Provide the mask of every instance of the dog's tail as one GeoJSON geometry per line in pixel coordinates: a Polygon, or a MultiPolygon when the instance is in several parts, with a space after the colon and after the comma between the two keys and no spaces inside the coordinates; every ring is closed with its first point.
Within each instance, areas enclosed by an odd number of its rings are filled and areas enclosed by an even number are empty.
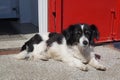
{"type": "Polygon", "coordinates": [[[26,43],[22,46],[21,51],[21,52],[15,55],[14,54],[14,58],[21,60],[27,58],[25,57],[29,57],[28,56],[27,44],[26,43]]]}
{"type": "Polygon", "coordinates": [[[25,59],[27,56],[28,55],[26,50],[22,51],[19,53],[15,55],[14,54],[14,58],[18,59],[19,60],[25,59]]]}

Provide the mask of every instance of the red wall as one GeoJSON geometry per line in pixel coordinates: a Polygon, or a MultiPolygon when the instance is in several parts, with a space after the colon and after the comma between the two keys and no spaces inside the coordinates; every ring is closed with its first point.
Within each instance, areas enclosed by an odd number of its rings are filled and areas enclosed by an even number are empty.
{"type": "Polygon", "coordinates": [[[116,41],[120,40],[120,0],[49,0],[49,31],[54,32],[52,31],[60,32],[64,29],[68,27],[68,25],[78,23],[82,23],[95,24],[100,32],[100,40],[97,42],[106,42],[116,40],[116,41]],[[56,12],[56,17],[53,16],[52,12],[56,12]]]}

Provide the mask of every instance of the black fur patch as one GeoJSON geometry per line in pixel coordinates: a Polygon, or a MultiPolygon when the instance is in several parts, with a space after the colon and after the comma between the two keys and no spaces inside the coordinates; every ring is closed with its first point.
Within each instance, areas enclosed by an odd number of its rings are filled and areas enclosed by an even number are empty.
{"type": "Polygon", "coordinates": [[[50,47],[51,46],[53,42],[57,42],[58,44],[62,44],[63,35],[55,32],[49,34],[49,38],[46,42],[48,47],[49,46],[50,47]]]}
{"type": "Polygon", "coordinates": [[[92,24],[93,25],[90,25],[91,32],[90,43],[91,45],[95,45],[94,39],[99,40],[100,34],[96,26],[92,24]]]}
{"type": "Polygon", "coordinates": [[[29,52],[32,52],[34,49],[33,44],[38,44],[42,41],[43,41],[40,35],[39,34],[35,34],[37,35],[34,35],[31,39],[26,42],[24,42],[26,43],[22,46],[21,51],[26,50],[29,52]]]}
{"type": "Polygon", "coordinates": [[[62,33],[65,37],[67,41],[68,46],[69,45],[75,45],[79,43],[79,39],[82,35],[82,31],[80,25],[78,24],[74,24],[76,25],[70,25],[67,29],[62,32],[62,33]]]}

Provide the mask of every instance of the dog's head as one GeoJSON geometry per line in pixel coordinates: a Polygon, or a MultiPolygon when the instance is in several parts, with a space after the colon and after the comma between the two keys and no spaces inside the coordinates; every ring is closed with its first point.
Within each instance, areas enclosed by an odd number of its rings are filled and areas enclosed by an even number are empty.
{"type": "Polygon", "coordinates": [[[75,25],[70,25],[67,29],[62,32],[65,37],[67,41],[67,44],[70,45],[74,45],[78,44],[83,47],[85,47],[89,45],[94,45],[94,39],[98,40],[99,38],[99,33],[97,27],[95,25],[81,24],[73,24],[75,25]]]}

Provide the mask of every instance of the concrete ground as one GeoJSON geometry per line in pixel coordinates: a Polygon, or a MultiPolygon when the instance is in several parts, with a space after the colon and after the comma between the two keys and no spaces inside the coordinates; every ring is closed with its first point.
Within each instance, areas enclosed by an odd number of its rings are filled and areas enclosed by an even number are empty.
{"type": "Polygon", "coordinates": [[[6,41],[5,43],[3,39],[4,44],[0,40],[0,48],[2,48],[4,47],[4,49],[1,49],[0,53],[4,53],[1,55],[0,56],[0,80],[120,80],[120,51],[111,47],[107,46],[99,46],[95,47],[95,52],[101,56],[101,59],[99,61],[107,67],[107,70],[105,71],[100,71],[96,70],[88,65],[89,67],[89,71],[87,72],[82,71],[77,68],[74,68],[67,65],[61,62],[55,61],[54,60],[44,61],[38,60],[40,61],[34,61],[18,60],[14,59],[13,56],[14,54],[11,53],[17,53],[20,51],[18,50],[14,51],[14,48],[13,51],[4,51],[5,48],[11,49],[9,48],[13,47],[16,48],[21,46],[26,40],[28,38],[32,36],[33,35],[28,35],[30,36],[26,38],[24,35],[24,38],[26,39],[19,39],[17,43],[17,41],[16,38],[10,42],[8,40],[8,43],[6,41]],[[7,53],[9,53],[9,55],[4,55],[7,53]],[[7,47],[5,47],[8,44],[9,44],[9,46],[7,47]],[[16,41],[16,43],[13,42],[16,41]],[[17,46],[14,45],[17,44],[17,46]],[[2,43],[2,47],[1,45],[2,43]]]}
{"type": "Polygon", "coordinates": [[[9,49],[20,48],[24,43],[26,41],[32,37],[32,36],[36,34],[34,33],[32,34],[26,34],[12,35],[0,35],[0,50],[9,49]]]}

